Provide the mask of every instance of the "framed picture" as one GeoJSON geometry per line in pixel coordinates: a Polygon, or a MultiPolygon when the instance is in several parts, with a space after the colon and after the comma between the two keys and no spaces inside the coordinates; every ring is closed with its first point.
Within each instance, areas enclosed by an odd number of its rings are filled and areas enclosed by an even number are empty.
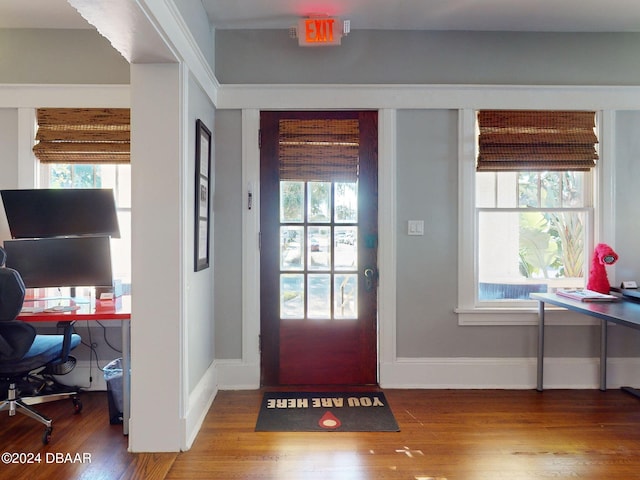
{"type": "Polygon", "coordinates": [[[211,132],[199,118],[196,122],[196,148],[195,153],[196,157],[195,168],[195,257],[194,270],[199,271],[209,267],[210,223],[210,215],[211,195],[210,193],[211,181],[210,171],[211,167],[211,132]]]}

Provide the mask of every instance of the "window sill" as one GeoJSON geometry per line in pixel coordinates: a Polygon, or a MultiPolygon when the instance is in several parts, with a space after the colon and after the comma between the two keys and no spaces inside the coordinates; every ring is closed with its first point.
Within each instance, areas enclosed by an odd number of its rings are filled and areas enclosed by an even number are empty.
{"type": "MultiPolygon", "coordinates": [[[[454,311],[458,316],[458,325],[463,326],[538,326],[538,308],[525,307],[519,308],[515,307],[495,308],[497,307],[481,308],[464,308],[458,307],[454,311]]],[[[586,326],[599,325],[600,321],[596,319],[557,307],[546,306],[545,311],[545,324],[553,326],[586,326]]]]}

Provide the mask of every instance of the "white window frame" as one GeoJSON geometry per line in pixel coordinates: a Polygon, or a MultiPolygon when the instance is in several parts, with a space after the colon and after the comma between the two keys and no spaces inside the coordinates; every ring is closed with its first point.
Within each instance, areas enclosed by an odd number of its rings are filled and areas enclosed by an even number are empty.
{"type": "MultiPolygon", "coordinates": [[[[537,325],[537,302],[518,301],[510,302],[502,306],[476,306],[477,278],[477,236],[478,232],[475,199],[476,109],[460,109],[459,114],[459,232],[458,259],[458,306],[456,310],[459,325],[537,325]]],[[[613,112],[601,110],[598,114],[599,160],[597,165],[593,170],[593,210],[591,231],[588,235],[589,243],[594,245],[601,241],[614,244],[613,182],[615,166],[615,157],[612,153],[614,122],[613,112]]],[[[586,277],[590,261],[590,253],[585,258],[586,277]]],[[[610,279],[616,280],[613,266],[609,271],[610,279]]]]}

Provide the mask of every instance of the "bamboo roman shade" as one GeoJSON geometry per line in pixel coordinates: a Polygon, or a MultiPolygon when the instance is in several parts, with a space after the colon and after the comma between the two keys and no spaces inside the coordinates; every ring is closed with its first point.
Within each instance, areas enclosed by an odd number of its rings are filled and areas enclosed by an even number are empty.
{"type": "Polygon", "coordinates": [[[479,137],[477,171],[505,171],[562,170],[585,171],[594,167],[598,158],[597,147],[598,139],[595,132],[595,111],[527,111],[505,110],[484,110],[478,112],[479,137]]]}
{"type": "Polygon", "coordinates": [[[280,180],[295,181],[356,182],[358,177],[359,147],[359,119],[280,119],[279,124],[279,168],[280,180]]]}
{"type": "Polygon", "coordinates": [[[130,109],[108,108],[104,109],[94,108],[41,108],[37,110],[38,128],[36,138],[38,142],[33,149],[34,153],[39,160],[44,163],[130,163],[130,109]]]}

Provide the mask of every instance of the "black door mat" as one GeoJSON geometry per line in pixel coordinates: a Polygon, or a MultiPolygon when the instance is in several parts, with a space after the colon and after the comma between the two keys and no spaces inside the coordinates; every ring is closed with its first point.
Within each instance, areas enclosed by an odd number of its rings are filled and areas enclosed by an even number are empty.
{"type": "Polygon", "coordinates": [[[380,392],[265,392],[263,398],[255,430],[276,432],[317,431],[366,432],[373,431],[396,432],[400,430],[384,394],[380,392]]]}

